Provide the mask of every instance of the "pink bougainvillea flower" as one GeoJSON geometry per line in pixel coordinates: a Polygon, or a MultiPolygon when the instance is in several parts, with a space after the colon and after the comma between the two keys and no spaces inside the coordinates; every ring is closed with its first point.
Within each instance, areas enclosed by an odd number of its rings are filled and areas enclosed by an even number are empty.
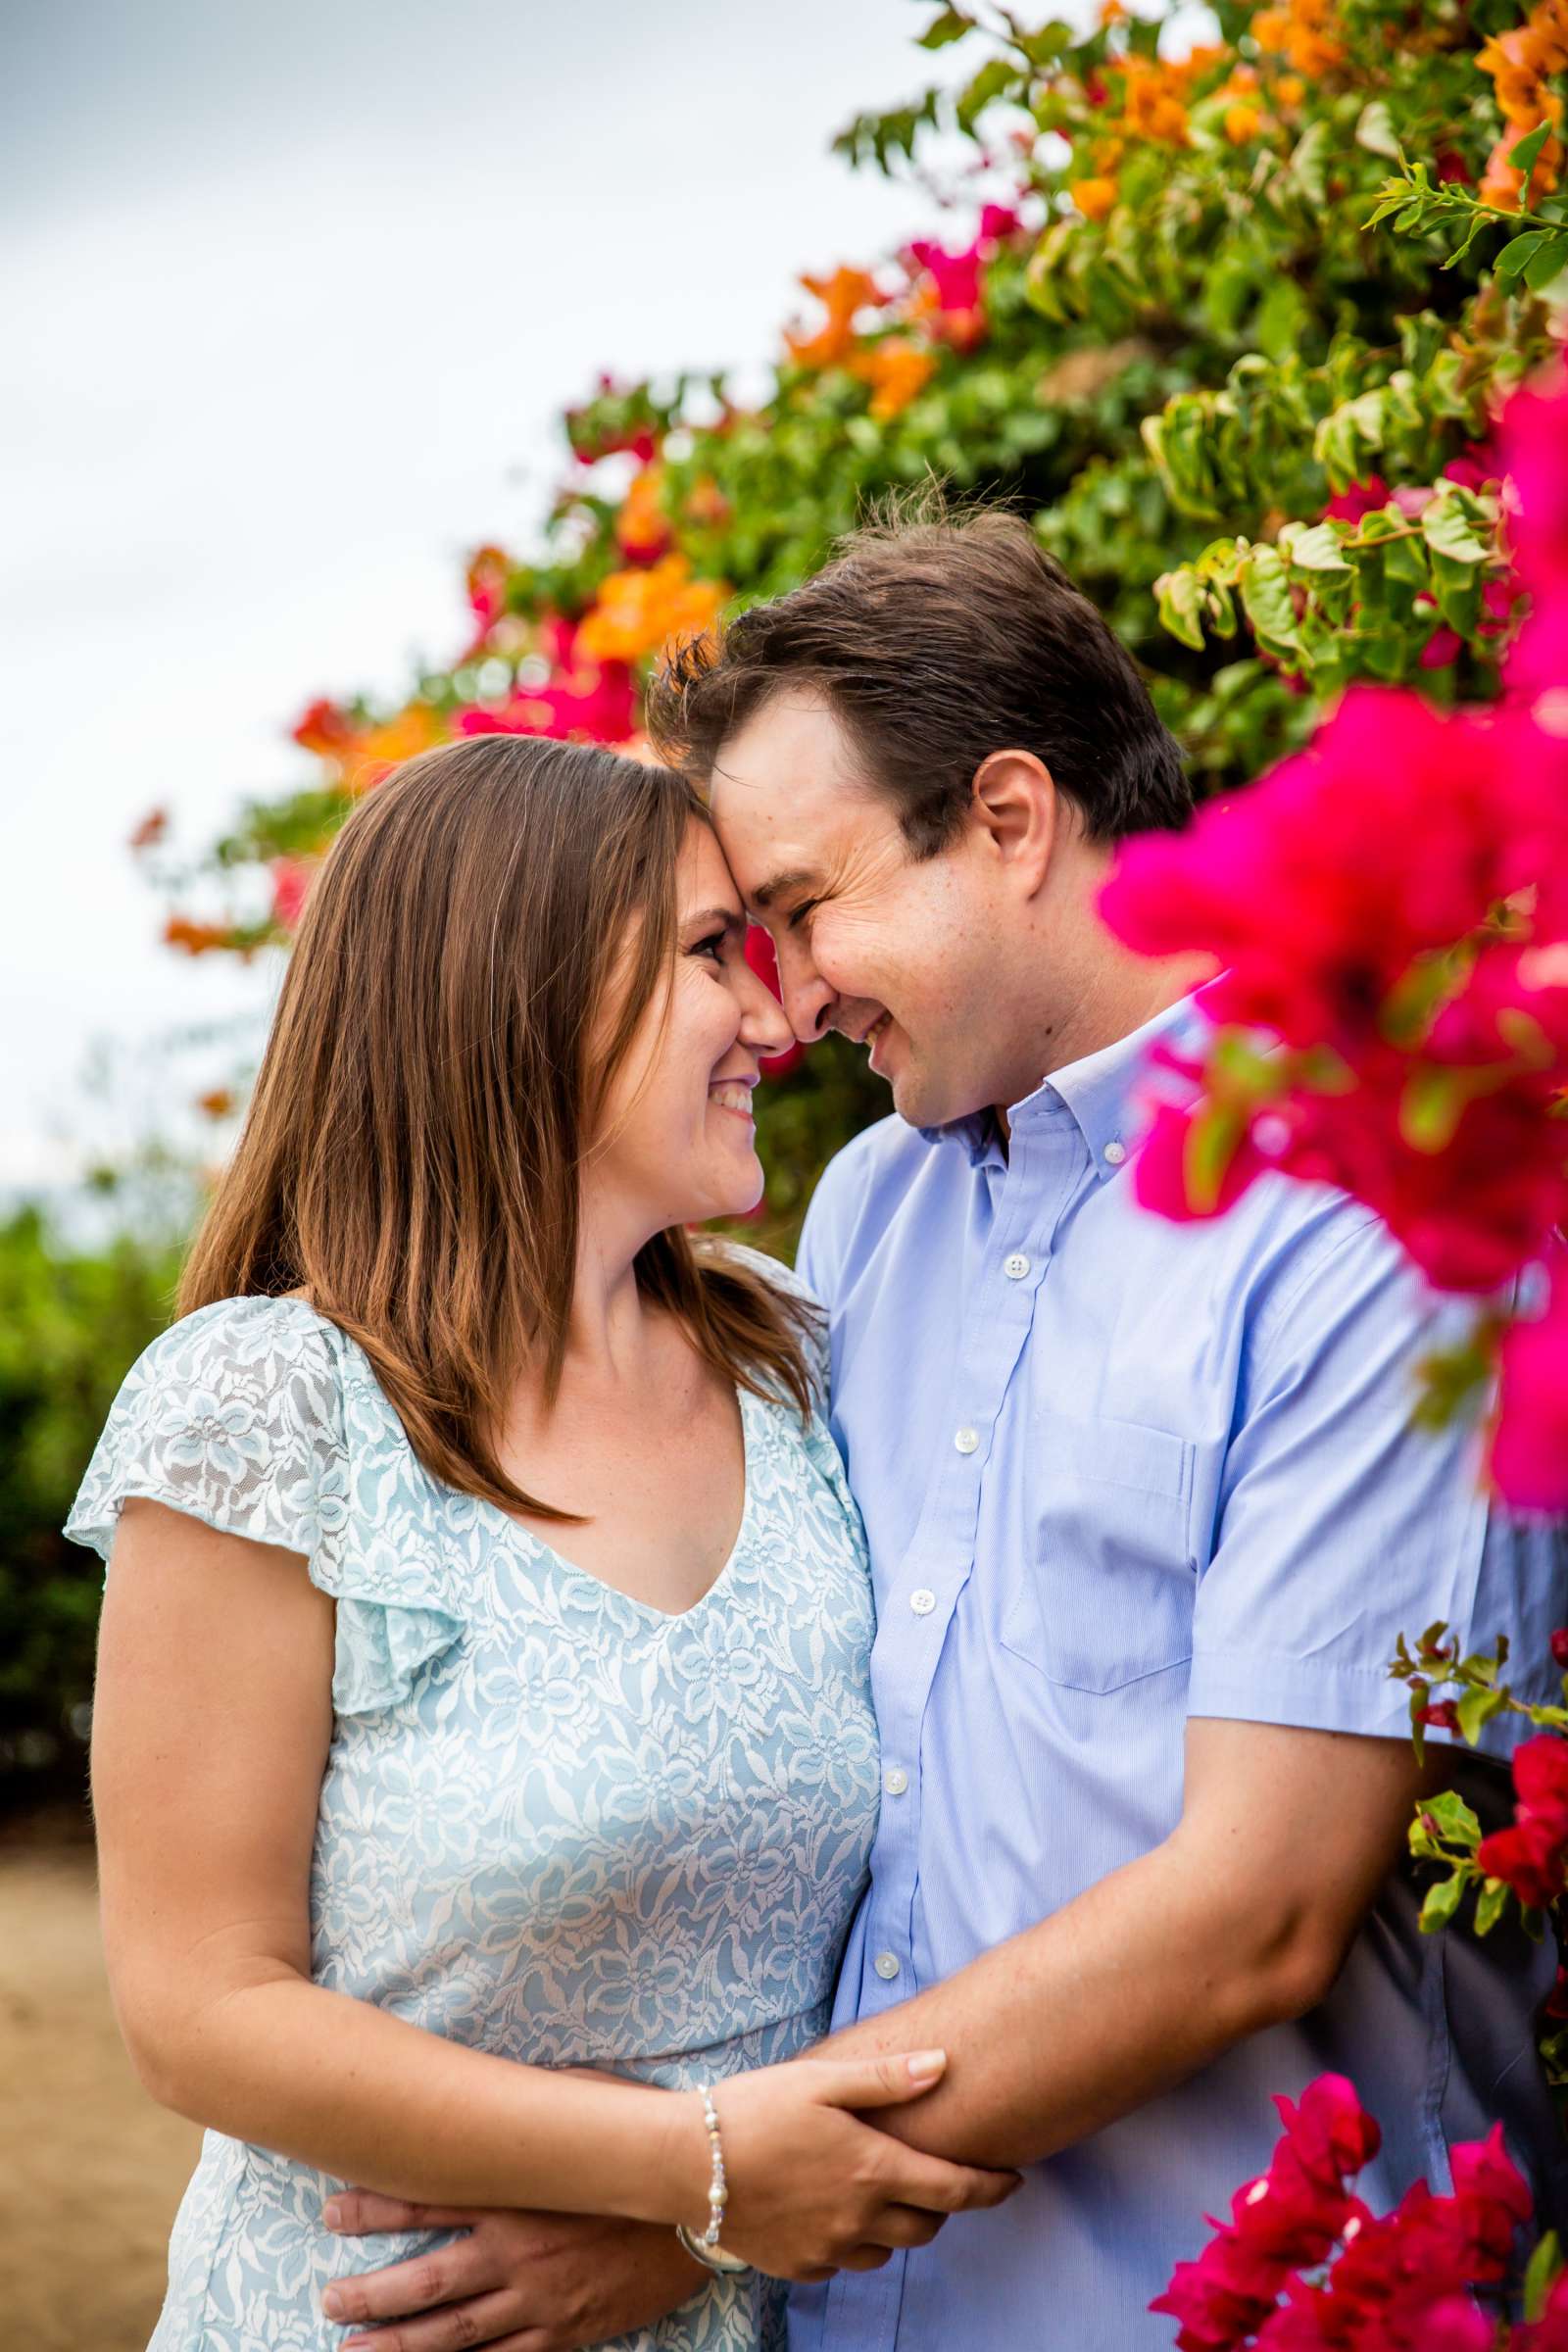
{"type": "Polygon", "coordinates": [[[990,244],[982,237],[968,247],[954,253],[930,240],[914,240],[906,250],[906,259],[922,275],[931,330],[959,350],[970,349],[985,336],[986,324],[981,273],[990,244]]]}
{"type": "Polygon", "coordinates": [[[1568,1881],[1568,1740],[1554,1733],[1544,1733],[1523,1743],[1514,1753],[1512,1767],[1516,1803],[1514,1824],[1482,1839],[1476,1857],[1484,1874],[1507,1884],[1525,1904],[1544,1909],[1560,1897],[1568,1881]]]}
{"type": "Polygon", "coordinates": [[[1419,663],[1421,668],[1429,670],[1449,666],[1456,661],[1463,648],[1463,641],[1457,632],[1445,624],[1438,627],[1428,640],[1421,654],[1419,663]]]}
{"type": "Polygon", "coordinates": [[[311,861],[291,857],[280,857],[271,861],[270,874],[272,889],[271,916],[274,922],[290,934],[296,929],[314,877],[314,866],[311,861]]]}
{"type": "Polygon", "coordinates": [[[1332,498],[1322,512],[1323,518],[1344,520],[1352,524],[1358,522],[1369,513],[1381,510],[1388,504],[1391,496],[1389,485],[1375,472],[1364,480],[1352,483],[1332,498]]]}
{"type": "Polygon", "coordinates": [[[597,661],[582,649],[580,624],[560,615],[549,615],[540,629],[539,650],[551,666],[551,675],[536,688],[519,684],[500,706],[474,706],[457,711],[452,724],[461,735],[514,733],[621,745],[633,738],[637,722],[636,683],[630,666],[621,661],[597,661]]]}
{"type": "MultiPolygon", "coordinates": [[[[1558,1252],[1548,1308],[1539,1320],[1515,1322],[1502,1343],[1497,1411],[1491,1451],[1491,1475],[1499,1494],[1516,1508],[1551,1512],[1568,1511],[1568,1273],[1558,1252]]],[[[1552,1655],[1568,1668],[1568,1642],[1560,1658],[1555,1635],[1552,1655]]]]}

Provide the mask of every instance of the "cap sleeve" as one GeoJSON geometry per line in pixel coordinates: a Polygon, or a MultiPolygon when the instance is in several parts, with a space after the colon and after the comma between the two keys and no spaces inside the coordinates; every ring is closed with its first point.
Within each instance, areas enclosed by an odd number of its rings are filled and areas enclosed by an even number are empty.
{"type": "Polygon", "coordinates": [[[122,1385],[64,1531],[109,1559],[122,1504],[131,1496],[151,1498],[220,1531],[303,1553],[312,1581],[338,1603],[332,1700],[339,1714],[373,1712],[409,1696],[418,1670],[464,1632],[430,1514],[397,1508],[397,1493],[408,1486],[408,1446],[384,1396],[369,1423],[355,1381],[345,1403],[344,1354],[351,1345],[302,1301],[259,1297],[218,1301],[175,1324],[146,1349],[122,1385]]]}
{"type": "Polygon", "coordinates": [[[223,1531],[315,1556],[341,1529],[346,1505],[341,1415],[335,1367],[319,1325],[299,1302],[264,1297],[219,1301],[174,1324],[145,1350],[121,1387],[66,1525],[67,1536],[109,1558],[122,1506],[131,1495],[154,1499],[223,1531]]]}

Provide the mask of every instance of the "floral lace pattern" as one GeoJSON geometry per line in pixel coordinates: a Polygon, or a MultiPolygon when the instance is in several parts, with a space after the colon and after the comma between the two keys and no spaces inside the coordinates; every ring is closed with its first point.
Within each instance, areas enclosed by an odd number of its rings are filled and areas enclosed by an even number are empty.
{"type": "MultiPolygon", "coordinates": [[[[360,1348],[302,1301],[246,1297],[204,1307],[154,1342],[125,1380],[82,1485],[67,1532],[108,1556],[122,1501],[147,1495],[224,1530],[304,1552],[312,1580],[337,1601],[333,1737],[320,1801],[310,1891],[315,1981],[389,2008],[411,2023],[520,2063],[610,2067],[671,2086],[794,2055],[824,2030],[840,1951],[864,1880],[878,1798],[877,1745],[867,1688],[873,1613],[860,1528],[831,1438],[781,1402],[742,1396],[747,1496],[737,1544],[711,1590],[685,1615],[666,1616],[576,1569],[494,1505],[454,1492],[425,1473],[360,1348]]],[[[447,2241],[443,2232],[339,2240],[319,2225],[331,2180],[262,2148],[210,2132],[172,2233],[169,2295],[149,2352],[321,2352],[341,2339],[318,2301],[328,2281],[447,2241]]],[[[751,2352],[783,2344],[782,2296],[769,2282],[719,2280],[655,2327],[623,2341],[623,2352],[751,2352]]]]}

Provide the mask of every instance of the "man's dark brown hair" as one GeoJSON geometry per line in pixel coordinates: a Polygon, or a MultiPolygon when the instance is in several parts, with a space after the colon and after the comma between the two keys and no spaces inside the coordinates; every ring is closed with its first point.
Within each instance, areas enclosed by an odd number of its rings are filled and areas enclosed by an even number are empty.
{"type": "Polygon", "coordinates": [[[1040,546],[1023,519],[994,509],[951,515],[928,497],[852,533],[825,568],[793,592],[740,613],[719,635],[696,638],[671,653],[649,692],[648,725],[661,756],[701,784],[710,777],[723,743],[775,694],[800,687],[821,696],[846,727],[871,783],[893,799],[914,856],[931,857],[954,839],[968,805],[974,771],[991,753],[1011,748],[1035,754],[1080,811],[1094,840],[1185,826],[1194,806],[1177,743],[1156,715],[1138,667],[1098,612],[1040,546]]]}

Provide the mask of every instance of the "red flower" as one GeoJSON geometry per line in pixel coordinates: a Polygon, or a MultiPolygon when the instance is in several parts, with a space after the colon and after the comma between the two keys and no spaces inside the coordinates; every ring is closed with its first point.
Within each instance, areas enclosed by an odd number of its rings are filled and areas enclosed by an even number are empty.
{"type": "MultiPolygon", "coordinates": [[[[1518,1509],[1553,1512],[1568,1511],[1568,1268],[1560,1251],[1554,1255],[1552,1291],[1546,1311],[1539,1320],[1515,1323],[1502,1343],[1497,1418],[1492,1444],[1491,1474],[1499,1494],[1518,1509]]],[[[1568,1628],[1551,1636],[1554,1662],[1568,1671],[1568,1628]]]]}
{"type": "Polygon", "coordinates": [[[313,865],[303,859],[281,856],[271,861],[272,902],[271,910],[272,920],[285,931],[292,932],[297,926],[314,875],[313,865]]]}
{"type": "Polygon", "coordinates": [[[1353,524],[1362,519],[1368,513],[1379,511],[1389,503],[1391,493],[1388,484],[1375,472],[1363,481],[1354,482],[1331,499],[1323,511],[1323,518],[1341,519],[1353,524]]]}
{"type": "Polygon", "coordinates": [[[1449,1700],[1426,1703],[1419,1711],[1417,1721],[1423,1725],[1455,1733],[1459,1732],[1460,1726],[1456,1702],[1449,1700]]]}
{"type": "Polygon", "coordinates": [[[972,245],[955,254],[929,240],[914,240],[907,249],[907,260],[925,275],[930,292],[936,332],[958,349],[969,349],[984,336],[986,325],[981,279],[987,240],[978,237],[972,245]]]}
{"type": "MultiPolygon", "coordinates": [[[[776,997],[781,996],[776,955],[767,932],[754,925],[747,933],[745,951],[747,962],[776,997]]],[[[762,1057],[762,1076],[771,1079],[781,1079],[789,1075],[805,1057],[806,1048],[797,1041],[776,1054],[762,1057]]]]}
{"type": "Polygon", "coordinates": [[[1555,1629],[1550,1638],[1550,1650],[1554,1663],[1564,1671],[1568,1671],[1568,1627],[1555,1629]]]}
{"type": "Polygon", "coordinates": [[[353,743],[356,732],[354,722],[328,698],[319,698],[309,706],[291,732],[294,740],[304,748],[324,757],[332,757],[353,743]]]}
{"type": "Polygon", "coordinates": [[[1481,1840],[1477,1858],[1483,1873],[1507,1884],[1527,1906],[1545,1908],[1563,1893],[1568,1877],[1568,1740],[1547,1732],[1522,1744],[1515,1752],[1512,1765],[1516,1801],[1515,1824],[1481,1840]]]}

